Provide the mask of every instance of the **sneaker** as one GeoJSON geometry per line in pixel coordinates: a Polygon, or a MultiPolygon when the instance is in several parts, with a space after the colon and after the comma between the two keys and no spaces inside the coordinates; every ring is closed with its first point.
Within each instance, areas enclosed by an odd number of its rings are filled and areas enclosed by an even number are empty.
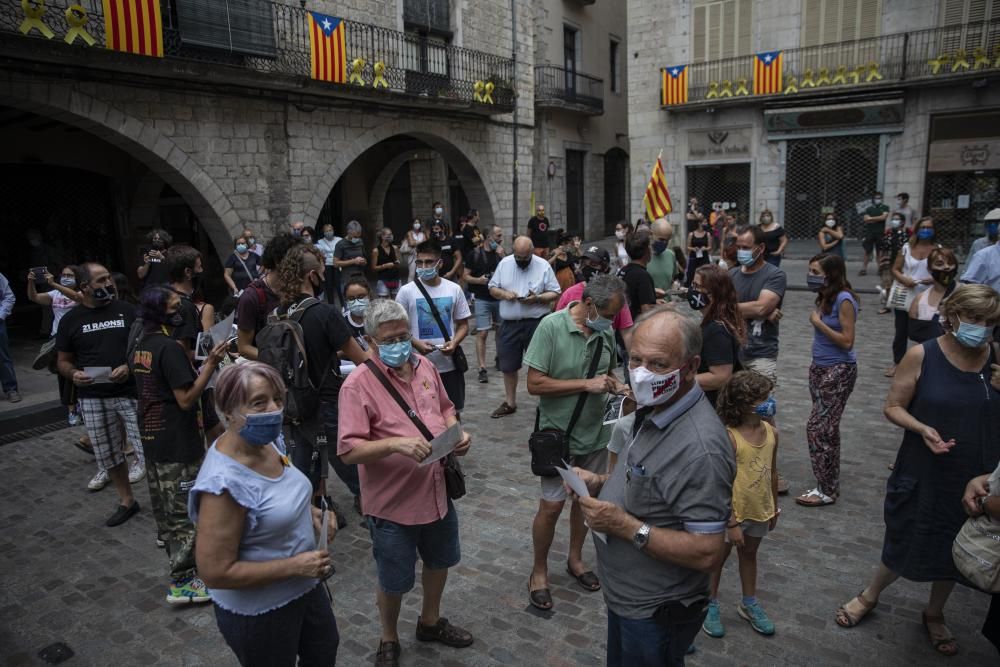
{"type": "Polygon", "coordinates": [[[87,487],[90,491],[101,491],[110,481],[108,474],[105,470],[99,470],[92,479],[88,482],[87,487]]]}
{"type": "Polygon", "coordinates": [[[740,604],[738,608],[739,615],[750,623],[753,629],[759,633],[765,635],[773,635],[775,631],[774,625],[770,620],[758,602],[753,604],[748,606],[740,604]]]}
{"type": "Polygon", "coordinates": [[[70,426],[75,426],[80,424],[80,417],[78,413],[74,410],[69,412],[68,415],[67,420],[70,426]]]}
{"type": "Polygon", "coordinates": [[[134,484],[142,480],[146,474],[145,463],[137,459],[133,459],[129,466],[128,478],[130,483],[134,484]]]}
{"type": "Polygon", "coordinates": [[[480,368],[478,374],[478,381],[481,383],[488,383],[489,381],[488,371],[484,368],[480,368]]]}
{"type": "Polygon", "coordinates": [[[6,393],[8,399],[11,403],[15,403],[20,402],[22,398],[17,390],[13,390],[6,393]]]}
{"type": "Polygon", "coordinates": [[[197,577],[190,577],[190,578],[172,582],[168,590],[166,601],[170,604],[180,604],[201,603],[210,602],[212,599],[209,591],[202,580],[197,577]]]}
{"type": "Polygon", "coordinates": [[[115,527],[122,524],[139,512],[140,508],[138,502],[133,500],[133,503],[129,506],[119,505],[114,513],[107,519],[106,524],[107,527],[115,527]]]}
{"type": "Polygon", "coordinates": [[[709,636],[715,638],[722,638],[725,634],[725,630],[721,620],[720,607],[718,601],[710,601],[708,607],[707,615],[701,629],[709,636]]]}

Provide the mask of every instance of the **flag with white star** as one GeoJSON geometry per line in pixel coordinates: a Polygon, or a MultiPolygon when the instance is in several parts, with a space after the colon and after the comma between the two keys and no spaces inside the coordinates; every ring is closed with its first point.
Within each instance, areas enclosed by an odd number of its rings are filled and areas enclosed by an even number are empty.
{"type": "Polygon", "coordinates": [[[754,54],[754,63],[753,94],[758,95],[764,95],[781,93],[783,81],[782,68],[782,51],[771,51],[754,54]]]}
{"type": "Polygon", "coordinates": [[[661,105],[664,106],[682,104],[688,103],[688,89],[687,66],[682,65],[666,68],[661,71],[662,78],[661,87],[661,105]]]}
{"type": "Polygon", "coordinates": [[[345,25],[342,19],[315,12],[308,12],[308,28],[310,37],[311,75],[312,79],[336,83],[347,83],[347,61],[345,37],[345,25]]]}

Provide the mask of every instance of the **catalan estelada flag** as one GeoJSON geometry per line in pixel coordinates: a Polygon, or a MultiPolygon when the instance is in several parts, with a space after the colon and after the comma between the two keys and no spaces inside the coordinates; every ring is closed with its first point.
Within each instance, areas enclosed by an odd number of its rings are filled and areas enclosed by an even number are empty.
{"type": "Polygon", "coordinates": [[[754,54],[754,63],[753,94],[758,95],[774,94],[782,92],[783,77],[782,72],[782,57],[781,50],[754,54]]]}
{"type": "Polygon", "coordinates": [[[105,24],[106,45],[108,49],[155,57],[163,57],[162,21],[159,0],[103,0],[105,24]]]}
{"type": "Polygon", "coordinates": [[[665,174],[660,155],[653,168],[651,177],[644,196],[644,202],[649,220],[653,221],[664,216],[672,211],[672,205],[666,181],[665,174]]]}
{"type": "Polygon", "coordinates": [[[684,104],[688,102],[688,88],[687,65],[681,65],[668,68],[662,70],[662,79],[661,106],[684,104]]]}
{"type": "Polygon", "coordinates": [[[347,83],[347,62],[345,36],[345,25],[342,19],[315,12],[309,11],[309,30],[311,50],[311,75],[313,79],[336,83],[347,83]]]}

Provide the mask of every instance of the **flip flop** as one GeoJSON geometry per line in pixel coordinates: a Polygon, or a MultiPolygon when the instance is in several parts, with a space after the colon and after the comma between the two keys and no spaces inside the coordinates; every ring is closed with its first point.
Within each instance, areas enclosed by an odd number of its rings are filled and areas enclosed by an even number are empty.
{"type": "Polygon", "coordinates": [[[553,604],[550,589],[546,588],[534,590],[534,591],[530,589],[531,582],[529,577],[528,585],[529,597],[529,601],[531,605],[543,611],[551,611],[553,604]]]}
{"type": "Polygon", "coordinates": [[[567,566],[566,572],[576,580],[581,587],[590,592],[595,592],[601,589],[601,587],[598,577],[591,571],[586,571],[578,575],[573,573],[571,569],[567,566]]]}

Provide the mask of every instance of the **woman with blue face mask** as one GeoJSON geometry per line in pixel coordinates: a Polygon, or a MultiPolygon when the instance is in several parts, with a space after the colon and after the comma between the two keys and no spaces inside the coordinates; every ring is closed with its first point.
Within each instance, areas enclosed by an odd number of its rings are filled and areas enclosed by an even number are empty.
{"type": "Polygon", "coordinates": [[[894,281],[887,298],[887,306],[894,309],[894,336],[892,344],[893,364],[885,373],[885,377],[893,377],[896,369],[906,351],[909,325],[909,309],[915,297],[929,288],[934,283],[928,264],[929,256],[934,249],[940,247],[936,240],[935,226],[932,217],[923,217],[917,223],[913,234],[908,243],[904,245],[892,266],[892,273],[894,281]]]}
{"type": "Polygon", "coordinates": [[[333,572],[327,545],[336,532],[336,519],[311,506],[312,486],[308,478],[289,463],[283,442],[282,429],[285,386],[275,369],[258,361],[227,366],[218,376],[215,393],[217,410],[227,423],[226,431],[210,446],[189,497],[189,515],[198,528],[196,551],[199,573],[211,590],[218,628],[241,664],[296,664],[335,664],[339,637],[329,598],[320,583],[333,572]],[[327,544],[318,539],[325,531],[327,544]]]}
{"type": "Polygon", "coordinates": [[[885,403],[885,417],[904,431],[892,474],[887,481],[884,514],[886,527],[879,569],[867,587],[838,610],[837,623],[847,628],[855,625],[877,605],[881,592],[899,577],[918,582],[932,582],[929,600],[922,612],[923,624],[934,649],[948,656],[958,654],[959,646],[946,625],[943,610],[955,582],[964,582],[953,561],[952,545],[966,518],[962,500],[967,479],[992,472],[1000,459],[1000,373],[991,369],[999,361],[990,343],[992,330],[1000,321],[1000,295],[986,285],[962,285],[937,308],[947,333],[908,350],[900,363],[885,403]]]}

